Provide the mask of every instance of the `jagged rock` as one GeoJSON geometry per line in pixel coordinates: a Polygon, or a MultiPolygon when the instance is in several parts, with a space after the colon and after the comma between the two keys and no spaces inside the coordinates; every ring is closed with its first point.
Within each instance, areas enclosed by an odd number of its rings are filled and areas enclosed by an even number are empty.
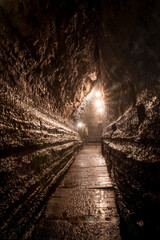
{"type": "Polygon", "coordinates": [[[117,201],[123,225],[129,229],[125,236],[131,239],[156,238],[156,234],[160,235],[159,220],[157,220],[156,207],[159,211],[159,137],[160,131],[159,118],[159,83],[160,23],[159,19],[160,5],[158,0],[152,1],[141,0],[137,2],[133,1],[63,0],[18,0],[12,1],[1,0],[0,5],[0,141],[1,200],[1,239],[24,239],[24,234],[31,230],[42,209],[43,203],[57,180],[70,165],[75,155],[82,145],[79,135],[70,123],[70,118],[74,118],[79,107],[96,82],[100,82],[103,87],[106,113],[106,119],[104,127],[103,151],[108,163],[108,167],[114,179],[117,192],[117,201]],[[147,230],[151,228],[150,235],[147,230]],[[147,212],[148,207],[152,208],[147,212]],[[151,211],[155,213],[154,217],[151,211]]]}

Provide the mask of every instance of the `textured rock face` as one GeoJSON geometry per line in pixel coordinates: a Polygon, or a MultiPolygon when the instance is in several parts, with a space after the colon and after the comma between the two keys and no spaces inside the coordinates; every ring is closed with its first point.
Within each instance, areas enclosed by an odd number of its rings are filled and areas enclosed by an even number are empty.
{"type": "Polygon", "coordinates": [[[23,239],[27,238],[26,232],[38,217],[42,204],[53,184],[66,169],[72,161],[74,156],[82,144],[78,134],[69,126],[67,121],[93,86],[93,82],[98,78],[103,83],[104,89],[107,113],[107,123],[105,131],[103,149],[117,187],[117,202],[119,206],[122,222],[127,227],[126,238],[132,239],[152,238],[148,230],[150,226],[154,239],[156,239],[154,232],[159,234],[159,223],[156,212],[156,206],[159,211],[159,150],[159,65],[160,19],[159,12],[160,6],[159,1],[131,1],[61,0],[18,0],[12,1],[1,0],[0,5],[0,124],[1,191],[1,212],[2,216],[1,233],[1,239],[23,239]]]}
{"type": "Polygon", "coordinates": [[[3,121],[1,121],[1,131],[0,152],[1,158],[0,162],[1,200],[1,239],[23,239],[27,238],[27,233],[33,229],[35,222],[39,216],[46,198],[57,182],[65,172],[73,161],[74,157],[82,145],[80,138],[76,132],[63,124],[58,123],[51,115],[45,114],[30,106],[30,105],[13,98],[13,102],[8,101],[11,99],[5,99],[6,101],[1,102],[1,114],[3,121]]]}
{"type": "Polygon", "coordinates": [[[82,144],[79,134],[72,129],[67,122],[68,117],[73,113],[84,97],[91,89],[93,82],[96,78],[98,69],[96,50],[96,46],[93,29],[95,21],[91,9],[85,1],[43,1],[1,1],[0,6],[0,36],[1,40],[0,49],[0,129],[1,133],[0,138],[0,172],[1,186],[0,190],[1,198],[1,210],[0,239],[23,239],[27,238],[29,233],[32,229],[36,220],[39,216],[44,202],[52,188],[59,179],[69,167],[82,144]]]}
{"type": "Polygon", "coordinates": [[[121,217],[122,231],[124,239],[158,239],[160,233],[159,210],[159,201],[160,187],[159,189],[160,167],[159,136],[160,132],[159,95],[160,91],[159,76],[159,44],[160,38],[159,29],[160,25],[159,18],[160,18],[159,11],[160,5],[158,1],[142,1],[136,3],[133,1],[101,1],[99,16],[99,38],[101,75],[103,80],[106,97],[107,121],[110,125],[106,127],[103,142],[103,151],[117,188],[117,201],[121,217]]]}
{"type": "Polygon", "coordinates": [[[1,43],[1,84],[2,88],[6,83],[10,85],[13,91],[18,91],[22,97],[27,96],[33,100],[34,106],[39,107],[56,110],[66,117],[70,116],[74,110],[80,103],[84,96],[90,91],[92,84],[92,75],[96,77],[98,69],[97,67],[96,46],[93,29],[94,31],[95,20],[91,10],[88,10],[88,6],[84,0],[83,5],[78,1],[70,1],[70,5],[63,1],[34,1],[20,1],[2,1],[0,8],[1,36],[3,36],[1,43]]]}
{"type": "Polygon", "coordinates": [[[160,132],[159,119],[159,113],[160,103],[158,97],[155,96],[148,92],[145,92],[138,101],[135,107],[131,109],[115,122],[107,128],[107,132],[104,136],[103,148],[103,152],[106,157],[108,167],[116,185],[117,193],[117,201],[121,218],[121,231],[124,239],[158,239],[160,232],[160,223],[159,219],[160,203],[160,189],[159,185],[160,179],[160,159],[159,136],[160,132]]]}
{"type": "Polygon", "coordinates": [[[100,51],[101,65],[101,74],[105,87],[107,111],[108,115],[107,119],[109,123],[121,116],[130,106],[134,106],[140,93],[145,89],[153,89],[157,88],[157,95],[160,90],[159,73],[159,64],[160,48],[159,44],[160,38],[159,30],[160,26],[159,17],[160,17],[159,12],[160,6],[159,1],[149,1],[143,0],[136,3],[133,1],[104,1],[100,1],[100,12],[98,15],[98,29],[99,33],[98,40],[100,51]]]}

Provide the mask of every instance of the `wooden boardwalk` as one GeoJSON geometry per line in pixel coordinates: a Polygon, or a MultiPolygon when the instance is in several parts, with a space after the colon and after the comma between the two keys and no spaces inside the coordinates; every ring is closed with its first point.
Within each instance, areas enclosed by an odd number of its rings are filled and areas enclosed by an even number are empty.
{"type": "Polygon", "coordinates": [[[36,230],[34,237],[35,240],[107,240],[120,240],[119,219],[115,202],[115,195],[113,186],[107,170],[105,160],[102,156],[100,146],[94,145],[84,146],[84,149],[80,152],[66,175],[61,183],[48,202],[43,216],[36,230]]]}

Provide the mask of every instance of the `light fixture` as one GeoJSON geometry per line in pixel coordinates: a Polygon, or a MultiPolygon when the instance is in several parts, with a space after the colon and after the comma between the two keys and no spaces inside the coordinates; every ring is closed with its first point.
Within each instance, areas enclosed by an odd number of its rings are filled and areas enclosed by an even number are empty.
{"type": "Polygon", "coordinates": [[[101,100],[96,100],[95,104],[97,108],[98,107],[102,107],[102,103],[101,100]]]}
{"type": "Polygon", "coordinates": [[[82,122],[79,122],[77,125],[78,128],[82,128],[83,124],[82,122]]]}
{"type": "Polygon", "coordinates": [[[101,113],[105,110],[103,108],[99,108],[98,111],[100,113],[101,113]]]}
{"type": "Polygon", "coordinates": [[[100,97],[101,96],[101,92],[99,91],[97,91],[95,95],[97,96],[95,97],[100,97]]]}

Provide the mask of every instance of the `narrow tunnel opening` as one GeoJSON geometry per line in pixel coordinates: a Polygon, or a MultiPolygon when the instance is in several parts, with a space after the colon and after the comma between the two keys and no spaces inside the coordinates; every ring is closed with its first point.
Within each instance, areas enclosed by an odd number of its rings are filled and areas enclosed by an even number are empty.
{"type": "Polygon", "coordinates": [[[96,143],[101,142],[103,127],[105,125],[107,112],[106,114],[106,107],[104,101],[104,95],[103,88],[100,82],[96,81],[94,85],[90,92],[83,100],[77,110],[74,114],[73,116],[74,120],[77,124],[77,129],[85,143],[98,142],[96,143]]]}

